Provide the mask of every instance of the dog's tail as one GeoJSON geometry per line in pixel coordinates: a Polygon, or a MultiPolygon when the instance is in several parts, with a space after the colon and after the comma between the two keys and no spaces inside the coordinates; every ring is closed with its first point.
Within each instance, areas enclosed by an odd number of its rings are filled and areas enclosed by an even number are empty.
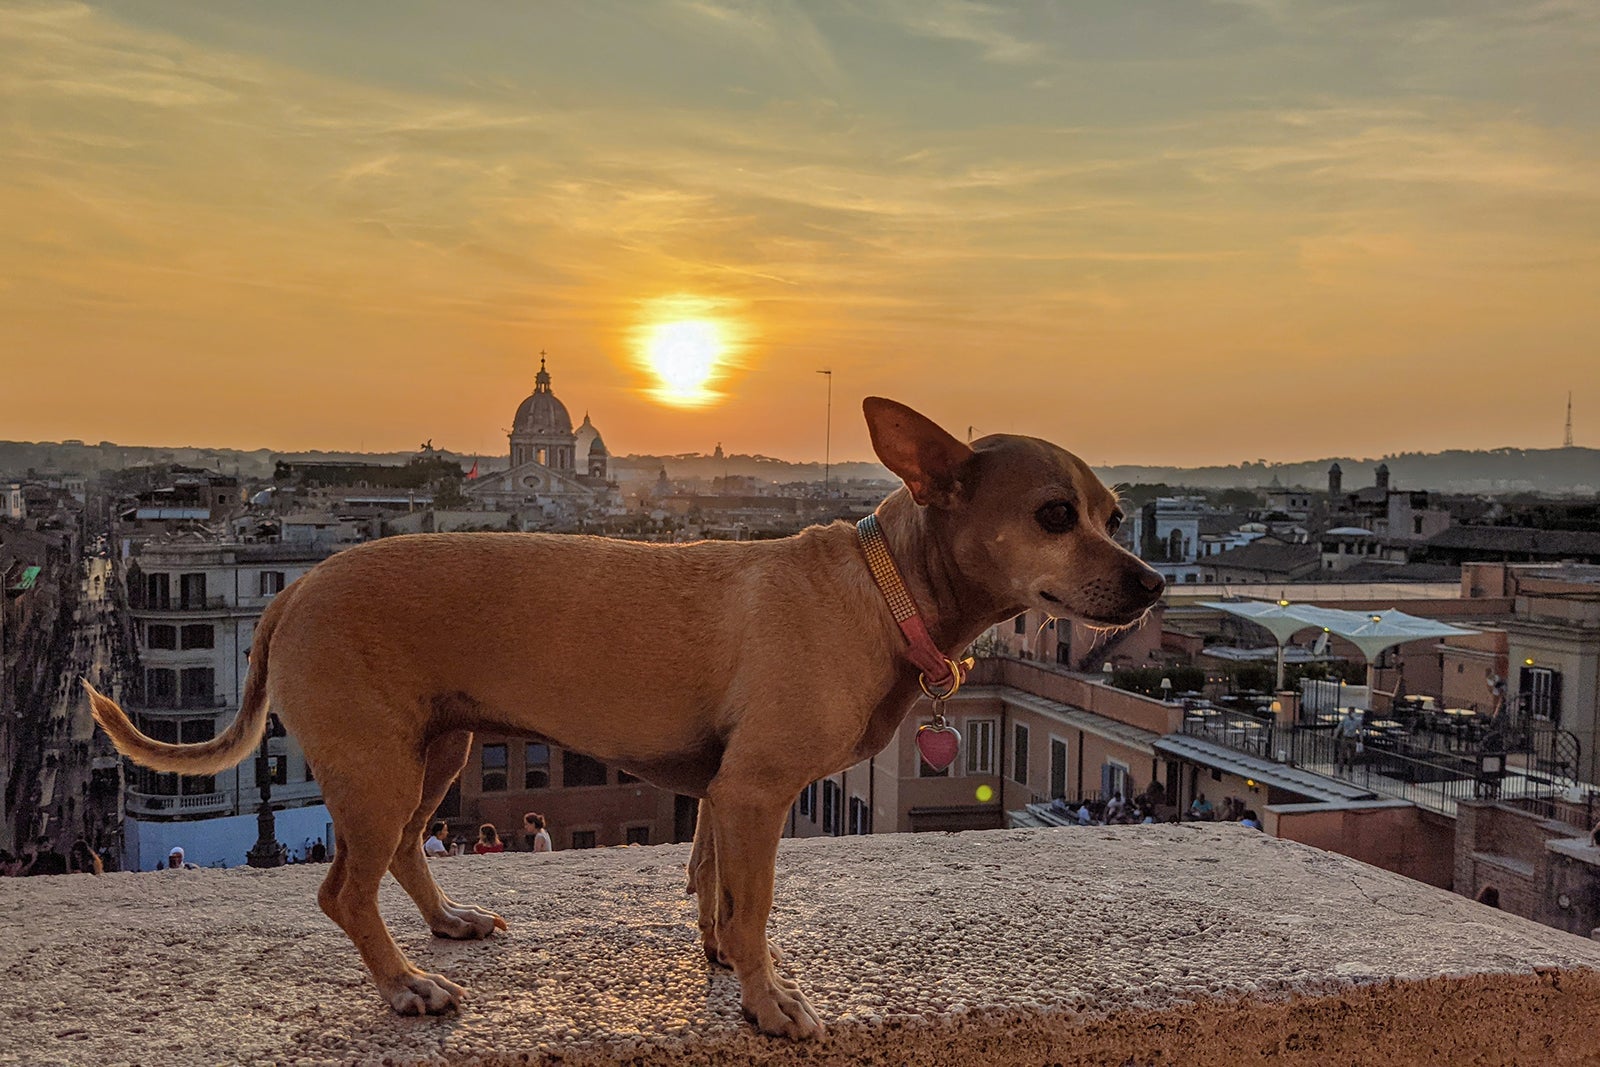
{"type": "Polygon", "coordinates": [[[105,731],[119,752],[141,765],[159,771],[195,775],[210,775],[238,764],[255,749],[264,733],[268,714],[267,680],[270,638],[293,587],[278,595],[264,613],[253,638],[248,674],[240,712],[226,731],[211,740],[190,744],[176,744],[157,741],[139,731],[119,704],[93,687],[86,679],[80,680],[90,699],[93,718],[105,731]]]}

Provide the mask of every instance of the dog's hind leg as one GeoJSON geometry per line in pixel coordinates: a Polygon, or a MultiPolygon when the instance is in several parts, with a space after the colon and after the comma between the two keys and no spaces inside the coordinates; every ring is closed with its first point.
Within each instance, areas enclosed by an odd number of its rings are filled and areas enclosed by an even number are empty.
{"type": "Polygon", "coordinates": [[[440,975],[423,972],[408,961],[386,928],[378,908],[378,890],[384,874],[395,855],[405,825],[420,800],[422,775],[407,774],[408,757],[398,754],[386,759],[373,758],[348,778],[324,780],[324,798],[334,822],[337,845],[334,861],[319,891],[318,900],[325,913],[345,931],[355,945],[384,999],[400,1014],[438,1014],[458,1005],[466,990],[440,975]]]}
{"type": "Polygon", "coordinates": [[[468,759],[472,737],[469,731],[452,731],[436,738],[428,745],[421,803],[406,826],[389,867],[391,873],[412,898],[430,928],[437,936],[456,939],[480,939],[488,936],[496,929],[504,930],[508,927],[500,916],[474,906],[457,903],[442,892],[422,851],[422,835],[429,821],[468,759]]]}
{"type": "Polygon", "coordinates": [[[716,931],[717,902],[719,898],[712,803],[703,797],[699,802],[692,850],[688,866],[689,892],[697,896],[698,922],[704,951],[708,961],[715,965],[728,966],[719,949],[716,931]]]}

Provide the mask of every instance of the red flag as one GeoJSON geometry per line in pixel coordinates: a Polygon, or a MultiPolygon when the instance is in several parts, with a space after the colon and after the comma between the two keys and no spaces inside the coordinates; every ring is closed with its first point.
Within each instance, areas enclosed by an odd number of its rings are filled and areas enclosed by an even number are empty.
{"type": "Polygon", "coordinates": [[[469,480],[478,478],[478,462],[476,456],[471,469],[467,475],[469,480]]]}

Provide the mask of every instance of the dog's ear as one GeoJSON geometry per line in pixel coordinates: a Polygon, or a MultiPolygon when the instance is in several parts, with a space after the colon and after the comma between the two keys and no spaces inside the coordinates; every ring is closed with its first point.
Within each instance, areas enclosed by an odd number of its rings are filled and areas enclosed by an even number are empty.
{"type": "Polygon", "coordinates": [[[913,498],[919,505],[947,507],[954,503],[961,490],[960,469],[973,455],[972,450],[929,419],[907,406],[882,397],[867,397],[862,404],[875,452],[883,463],[904,481],[913,498]]]}

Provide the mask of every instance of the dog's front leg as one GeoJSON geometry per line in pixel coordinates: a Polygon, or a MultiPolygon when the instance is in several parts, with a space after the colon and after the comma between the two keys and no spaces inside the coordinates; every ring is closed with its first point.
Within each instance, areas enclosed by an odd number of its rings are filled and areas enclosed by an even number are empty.
{"type": "MultiPolygon", "coordinates": [[[[797,1038],[821,1034],[823,1026],[796,983],[778,976],[765,934],[772,901],[776,853],[789,803],[793,800],[785,790],[774,791],[770,781],[750,781],[726,775],[727,762],[710,789],[713,855],[705,858],[715,863],[716,918],[715,934],[721,958],[733,967],[741,985],[741,1007],[762,1032],[797,1038]]],[[[702,878],[701,889],[710,888],[702,878]]]]}

